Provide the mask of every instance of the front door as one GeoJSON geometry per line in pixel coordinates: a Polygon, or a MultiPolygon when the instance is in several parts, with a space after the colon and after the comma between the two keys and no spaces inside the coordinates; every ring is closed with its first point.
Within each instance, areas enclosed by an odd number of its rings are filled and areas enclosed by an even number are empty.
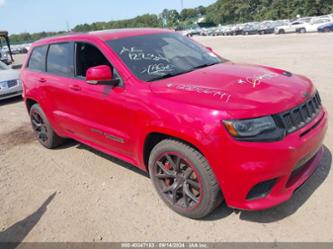
{"type": "Polygon", "coordinates": [[[100,148],[131,158],[134,152],[134,145],[132,141],[134,134],[132,129],[135,124],[135,104],[130,102],[131,97],[128,93],[125,86],[126,82],[123,82],[116,70],[102,52],[95,46],[87,43],[79,42],[75,44],[76,50],[75,59],[75,77],[71,82],[68,89],[68,95],[70,99],[70,108],[64,107],[67,108],[68,117],[75,126],[70,128],[74,136],[92,145],[96,145],[100,148]],[[100,65],[106,65],[111,67],[114,73],[114,77],[119,78],[120,85],[115,87],[111,85],[101,84],[96,85],[87,83],[85,79],[86,73],[88,69],[100,65]]]}

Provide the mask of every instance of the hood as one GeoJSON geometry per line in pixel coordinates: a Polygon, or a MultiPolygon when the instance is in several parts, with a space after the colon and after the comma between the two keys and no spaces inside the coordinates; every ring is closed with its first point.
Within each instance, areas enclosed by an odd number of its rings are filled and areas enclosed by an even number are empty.
{"type": "Polygon", "coordinates": [[[19,79],[19,76],[20,72],[16,70],[10,69],[6,70],[0,70],[0,82],[2,81],[6,81],[10,80],[19,79]]]}
{"type": "Polygon", "coordinates": [[[263,66],[243,64],[228,63],[219,64],[204,68],[163,80],[152,82],[150,86],[153,93],[167,99],[216,110],[224,111],[233,118],[248,118],[274,114],[290,109],[304,102],[308,96],[312,95],[315,90],[310,80],[302,76],[294,75],[283,70],[263,66]]]}

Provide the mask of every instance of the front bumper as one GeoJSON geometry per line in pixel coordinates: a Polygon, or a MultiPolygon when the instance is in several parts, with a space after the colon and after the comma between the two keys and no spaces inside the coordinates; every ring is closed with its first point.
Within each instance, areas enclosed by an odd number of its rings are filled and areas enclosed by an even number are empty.
{"type": "Polygon", "coordinates": [[[21,83],[16,84],[18,85],[8,88],[1,88],[0,91],[0,100],[2,100],[22,95],[22,87],[21,83]]]}
{"type": "Polygon", "coordinates": [[[288,200],[299,187],[311,176],[318,166],[323,153],[322,143],[327,129],[327,113],[323,108],[318,116],[310,123],[301,129],[293,133],[286,136],[282,141],[261,143],[257,142],[241,142],[231,139],[224,147],[223,156],[218,160],[222,163],[215,174],[216,174],[223,192],[227,205],[234,208],[246,210],[260,210],[272,207],[288,200]],[[262,195],[253,195],[253,191],[255,187],[265,182],[270,184],[262,195]]]}

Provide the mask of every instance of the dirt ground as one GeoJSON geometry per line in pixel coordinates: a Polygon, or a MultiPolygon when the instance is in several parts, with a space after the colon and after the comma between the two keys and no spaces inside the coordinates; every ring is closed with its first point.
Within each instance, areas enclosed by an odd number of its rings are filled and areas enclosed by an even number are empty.
{"type": "MultiPolygon", "coordinates": [[[[56,150],[46,150],[33,137],[27,113],[20,98],[0,102],[0,241],[105,241],[333,241],[333,179],[330,171],[333,147],[333,132],[332,125],[333,117],[329,119],[329,128],[325,143],[325,155],[319,168],[303,188],[293,196],[291,200],[275,208],[260,212],[237,212],[222,206],[206,219],[200,221],[192,220],[179,216],[164,205],[155,192],[148,177],[130,165],[96,151],[84,145],[71,142],[56,150]]],[[[333,34],[307,34],[302,35],[231,37],[202,37],[196,39],[213,48],[223,56],[234,61],[264,64],[287,69],[295,73],[305,74],[312,79],[320,91],[324,104],[329,111],[333,113],[333,34]]]]}

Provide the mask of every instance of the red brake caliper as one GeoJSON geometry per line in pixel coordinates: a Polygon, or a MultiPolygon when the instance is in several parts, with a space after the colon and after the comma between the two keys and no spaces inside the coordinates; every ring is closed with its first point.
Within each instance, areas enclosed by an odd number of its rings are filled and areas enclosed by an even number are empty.
{"type": "MultiPolygon", "coordinates": [[[[171,166],[169,162],[168,161],[164,163],[164,165],[165,169],[170,170],[171,168],[171,166]]],[[[166,178],[165,181],[166,185],[168,186],[172,185],[171,179],[170,178],[166,178]]]]}

